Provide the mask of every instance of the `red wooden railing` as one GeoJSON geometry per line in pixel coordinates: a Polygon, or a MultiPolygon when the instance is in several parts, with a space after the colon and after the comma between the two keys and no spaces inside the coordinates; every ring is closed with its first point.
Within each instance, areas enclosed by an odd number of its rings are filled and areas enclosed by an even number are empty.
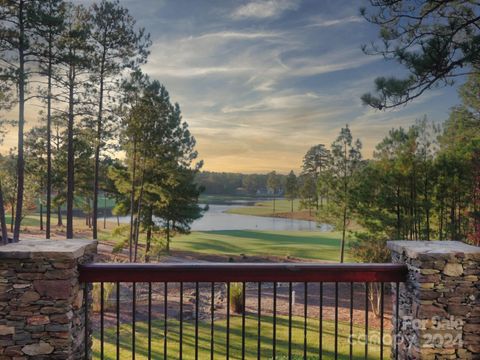
{"type": "MultiPolygon", "coordinates": [[[[226,283],[226,359],[230,358],[230,283],[242,283],[243,304],[246,304],[246,283],[256,283],[257,312],[257,349],[255,358],[260,359],[262,355],[262,336],[261,332],[262,312],[262,291],[268,283],[273,283],[271,314],[273,318],[273,331],[269,358],[275,359],[278,354],[276,334],[277,318],[277,291],[279,283],[288,283],[288,351],[285,355],[288,359],[292,358],[292,283],[303,283],[304,299],[304,331],[303,358],[314,355],[308,352],[307,331],[308,292],[312,283],[318,283],[319,311],[319,341],[318,351],[315,355],[320,359],[324,358],[323,340],[323,319],[324,285],[329,284],[334,287],[334,359],[339,358],[338,337],[339,283],[349,288],[350,338],[353,334],[353,302],[359,298],[354,293],[354,285],[358,283],[364,284],[363,299],[365,314],[364,320],[365,338],[368,339],[369,328],[368,319],[369,306],[368,289],[371,283],[379,283],[381,291],[380,322],[380,358],[384,359],[383,348],[384,316],[384,290],[392,282],[397,296],[399,283],[405,281],[407,273],[406,265],[388,264],[353,264],[269,263],[232,264],[228,263],[149,264],[129,264],[98,263],[79,266],[80,279],[87,287],[91,283],[100,283],[100,308],[99,319],[100,345],[99,358],[105,359],[104,319],[105,313],[104,283],[116,283],[115,309],[116,315],[116,359],[125,359],[121,354],[120,331],[122,304],[127,299],[120,299],[121,283],[131,284],[131,317],[132,337],[131,342],[132,360],[136,357],[137,286],[146,285],[148,342],[147,358],[152,360],[152,294],[155,290],[151,284],[163,283],[164,312],[163,316],[164,332],[162,358],[168,359],[168,309],[169,283],[179,284],[179,341],[178,358],[182,359],[185,355],[183,348],[184,300],[184,286],[191,283],[194,294],[194,319],[195,332],[194,358],[199,360],[199,300],[201,291],[207,286],[211,301],[210,324],[211,328],[210,341],[210,358],[214,360],[215,354],[214,332],[215,326],[214,306],[215,284],[226,283]]],[[[245,310],[242,315],[241,359],[248,358],[246,346],[245,319],[245,310]]],[[[92,321],[88,297],[86,297],[87,308],[85,322],[92,321]]],[[[364,359],[369,358],[368,341],[365,341],[364,359]]],[[[392,310],[392,316],[398,316],[398,307],[392,310]]],[[[350,343],[349,358],[353,359],[352,345],[350,343]]],[[[396,359],[396,348],[393,355],[396,359]]]]}

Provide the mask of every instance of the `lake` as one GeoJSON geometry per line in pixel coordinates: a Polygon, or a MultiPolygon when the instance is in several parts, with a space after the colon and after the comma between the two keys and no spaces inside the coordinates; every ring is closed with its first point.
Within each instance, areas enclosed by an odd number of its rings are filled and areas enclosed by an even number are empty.
{"type": "Polygon", "coordinates": [[[245,207],[237,204],[235,205],[209,205],[209,209],[202,218],[195,221],[191,226],[192,231],[234,230],[251,230],[274,231],[330,231],[331,227],[326,224],[320,225],[318,228],[316,223],[312,221],[298,220],[292,219],[244,215],[225,213],[232,208],[245,207]]]}
{"type": "MultiPolygon", "coordinates": [[[[316,222],[310,221],[283,218],[265,217],[246,215],[232,214],[225,212],[230,209],[249,206],[253,206],[254,202],[237,202],[233,204],[209,204],[209,210],[204,213],[203,217],[193,222],[191,226],[191,231],[239,230],[281,231],[331,231],[332,227],[327,224],[317,224],[316,222]]],[[[130,216],[119,217],[120,223],[129,223],[130,216]]],[[[116,221],[116,218],[111,217],[109,221],[116,221]]]]}

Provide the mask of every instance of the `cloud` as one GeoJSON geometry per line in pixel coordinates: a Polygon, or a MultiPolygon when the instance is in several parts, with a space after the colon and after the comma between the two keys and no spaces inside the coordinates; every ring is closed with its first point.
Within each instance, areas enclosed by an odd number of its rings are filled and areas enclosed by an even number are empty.
{"type": "Polygon", "coordinates": [[[231,17],[235,19],[240,19],[253,18],[260,19],[271,18],[275,18],[279,16],[284,12],[290,10],[296,10],[299,5],[299,0],[255,0],[257,1],[252,1],[235,9],[232,14],[231,17]]]}
{"type": "Polygon", "coordinates": [[[317,75],[361,67],[362,66],[381,59],[379,56],[365,56],[359,48],[338,50],[322,55],[315,57],[300,57],[292,59],[291,61],[286,63],[289,68],[290,66],[292,76],[310,76],[317,75]]]}
{"type": "Polygon", "coordinates": [[[357,16],[349,16],[347,17],[335,19],[326,19],[319,17],[314,18],[312,22],[311,23],[306,26],[308,27],[329,27],[339,25],[346,25],[352,23],[359,23],[364,21],[365,20],[361,17],[357,16]]]}
{"type": "Polygon", "coordinates": [[[242,73],[250,71],[252,69],[245,67],[231,67],[209,66],[203,67],[181,66],[177,67],[171,66],[164,66],[151,71],[156,76],[164,76],[182,78],[186,78],[201,77],[210,75],[223,74],[228,74],[230,77],[234,74],[242,73]]]}
{"type": "Polygon", "coordinates": [[[193,37],[189,37],[188,40],[199,40],[212,38],[229,39],[229,40],[234,39],[244,40],[253,39],[271,38],[278,37],[280,33],[270,32],[253,32],[231,31],[223,31],[217,32],[206,33],[199,36],[193,37]]]}
{"type": "Polygon", "coordinates": [[[284,111],[291,110],[313,108],[317,107],[319,103],[327,104],[331,99],[328,97],[321,96],[312,92],[309,92],[301,94],[277,94],[270,96],[265,96],[259,101],[240,106],[225,105],[221,110],[224,114],[250,112],[259,112],[280,110],[284,111]]]}

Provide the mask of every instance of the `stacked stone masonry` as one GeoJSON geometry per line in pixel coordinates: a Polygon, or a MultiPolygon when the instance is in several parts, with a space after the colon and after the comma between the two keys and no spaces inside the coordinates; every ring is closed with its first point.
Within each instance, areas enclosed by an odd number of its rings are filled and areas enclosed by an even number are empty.
{"type": "MultiPolygon", "coordinates": [[[[84,240],[50,241],[44,240],[26,240],[0,247],[0,360],[49,359],[85,359],[85,346],[84,285],[79,283],[77,266],[81,263],[91,262],[96,250],[96,243],[84,240]]],[[[89,347],[91,341],[88,335],[89,347]]]]}
{"type": "Polygon", "coordinates": [[[393,241],[388,244],[391,250],[393,262],[407,264],[409,270],[407,283],[400,285],[399,296],[399,323],[393,325],[400,330],[397,338],[399,359],[480,359],[480,248],[453,241],[432,241],[428,242],[410,241],[393,241]]]}

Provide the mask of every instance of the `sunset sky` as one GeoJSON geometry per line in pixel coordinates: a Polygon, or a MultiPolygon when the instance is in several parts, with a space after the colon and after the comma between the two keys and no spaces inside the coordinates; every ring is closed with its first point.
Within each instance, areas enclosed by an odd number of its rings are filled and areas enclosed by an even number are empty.
{"type": "MultiPolygon", "coordinates": [[[[173,100],[179,102],[184,116],[197,140],[200,156],[205,162],[205,170],[220,171],[259,172],[298,170],[304,153],[313,145],[323,143],[329,146],[343,125],[350,124],[354,137],[359,137],[364,145],[364,157],[370,157],[375,144],[394,126],[408,126],[424,115],[438,123],[446,119],[450,107],[458,103],[455,87],[431,91],[415,102],[394,111],[381,112],[362,106],[360,99],[362,93],[371,90],[375,76],[402,74],[401,66],[379,58],[362,54],[361,45],[376,40],[378,29],[359,17],[359,7],[367,2],[355,0],[263,0],[244,1],[234,0],[122,0],[122,4],[128,7],[140,26],[144,27],[151,33],[153,44],[149,61],[143,68],[151,77],[165,84],[173,100]]],[[[12,135],[6,142],[15,145],[15,139],[12,135]]]]}

